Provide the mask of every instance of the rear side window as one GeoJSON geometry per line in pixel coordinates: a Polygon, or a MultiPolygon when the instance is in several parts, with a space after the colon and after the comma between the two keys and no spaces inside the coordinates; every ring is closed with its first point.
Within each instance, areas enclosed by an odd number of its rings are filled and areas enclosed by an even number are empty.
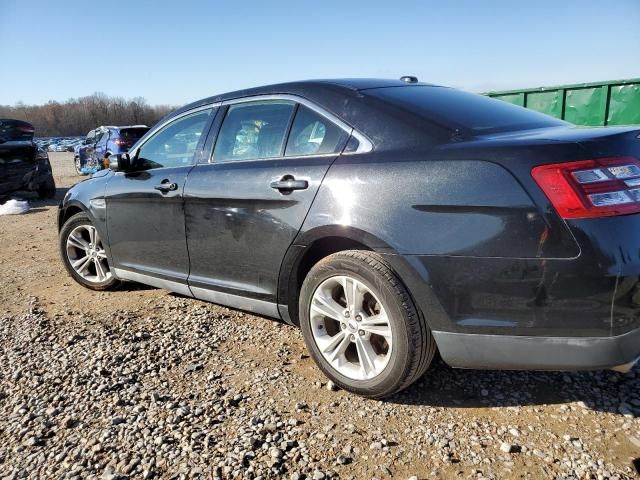
{"type": "Polygon", "coordinates": [[[567,125],[565,122],[543,114],[499,100],[446,87],[417,86],[369,89],[368,94],[417,114],[432,122],[442,125],[452,130],[465,130],[475,134],[492,133],[496,132],[567,125]]]}
{"type": "Polygon", "coordinates": [[[214,162],[229,162],[256,159],[278,157],[282,155],[286,133],[293,113],[295,104],[285,100],[250,102],[231,105],[228,110],[217,139],[214,150],[214,162]]]}
{"type": "Polygon", "coordinates": [[[123,139],[132,140],[137,140],[143,136],[150,128],[127,128],[125,129],[120,129],[118,136],[123,139]]]}
{"type": "Polygon", "coordinates": [[[337,126],[321,115],[302,105],[300,105],[297,111],[288,140],[285,153],[285,156],[299,156],[328,154],[340,152],[344,147],[348,134],[341,128],[337,126]]]}

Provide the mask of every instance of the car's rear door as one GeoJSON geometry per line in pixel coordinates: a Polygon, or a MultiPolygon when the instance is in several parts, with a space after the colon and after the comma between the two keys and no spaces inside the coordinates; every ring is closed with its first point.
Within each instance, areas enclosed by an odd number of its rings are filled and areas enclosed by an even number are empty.
{"type": "Polygon", "coordinates": [[[188,294],[187,280],[189,264],[186,241],[183,199],[183,190],[186,178],[194,163],[215,110],[211,107],[203,107],[175,117],[162,126],[131,153],[134,165],[132,171],[124,173],[118,172],[108,181],[105,194],[108,238],[115,272],[119,278],[134,280],[188,294]]]}
{"type": "Polygon", "coordinates": [[[279,269],[284,256],[300,228],[326,172],[349,138],[350,128],[311,104],[303,105],[291,97],[283,96],[266,100],[244,98],[225,106],[226,111],[216,138],[212,156],[207,162],[196,165],[188,177],[185,188],[185,204],[187,239],[190,261],[189,286],[196,297],[269,315],[277,315],[277,286],[279,269]]]}

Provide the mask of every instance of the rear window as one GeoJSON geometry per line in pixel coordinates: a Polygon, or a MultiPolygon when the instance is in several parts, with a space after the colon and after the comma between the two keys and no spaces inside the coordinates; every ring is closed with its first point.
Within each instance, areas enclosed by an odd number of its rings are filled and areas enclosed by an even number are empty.
{"type": "Polygon", "coordinates": [[[34,127],[30,124],[24,121],[9,119],[0,119],[0,141],[9,141],[32,140],[34,135],[34,127]]]}
{"type": "Polygon", "coordinates": [[[521,107],[513,105],[503,101],[446,87],[420,86],[409,86],[405,87],[390,87],[367,90],[368,94],[399,106],[415,113],[433,122],[454,130],[465,130],[474,134],[478,134],[567,125],[567,122],[521,107]]]}
{"type": "Polygon", "coordinates": [[[128,128],[126,129],[120,129],[119,133],[119,137],[125,139],[137,140],[143,136],[150,128],[128,128]]]}

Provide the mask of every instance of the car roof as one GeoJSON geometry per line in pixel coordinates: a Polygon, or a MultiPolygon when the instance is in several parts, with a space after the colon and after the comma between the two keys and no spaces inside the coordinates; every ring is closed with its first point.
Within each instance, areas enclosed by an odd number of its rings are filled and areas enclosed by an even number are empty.
{"type": "Polygon", "coordinates": [[[419,86],[439,86],[422,82],[408,83],[399,79],[353,78],[343,79],[323,79],[298,81],[255,87],[216,95],[199,100],[184,106],[175,112],[175,114],[200,106],[249,96],[287,93],[309,98],[320,96],[324,93],[335,93],[337,89],[346,95],[356,95],[359,91],[376,88],[419,86]]]}
{"type": "Polygon", "coordinates": [[[124,129],[141,128],[151,128],[146,125],[140,125],[142,124],[138,125],[128,125],[124,126],[110,127],[111,129],[118,130],[124,129]]]}

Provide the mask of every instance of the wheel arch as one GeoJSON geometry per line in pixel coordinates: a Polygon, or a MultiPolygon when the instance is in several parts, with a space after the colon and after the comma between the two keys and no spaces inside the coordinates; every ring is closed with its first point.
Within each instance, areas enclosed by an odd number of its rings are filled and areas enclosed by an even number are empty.
{"type": "Polygon", "coordinates": [[[78,213],[84,212],[90,215],[88,211],[81,203],[72,201],[63,207],[59,208],[58,213],[58,233],[70,217],[78,213]]]}
{"type": "Polygon", "coordinates": [[[397,253],[394,248],[374,235],[354,227],[338,226],[320,227],[302,234],[288,250],[280,269],[278,287],[278,305],[281,316],[287,323],[299,326],[298,307],[300,289],[306,275],[317,262],[332,254],[347,250],[360,250],[376,252],[382,256],[397,274],[411,296],[430,328],[450,322],[428,282],[428,274],[422,266],[397,253]],[[424,312],[428,307],[428,315],[424,312]]]}
{"type": "Polygon", "coordinates": [[[58,211],[58,231],[60,231],[69,218],[78,213],[85,213],[98,230],[102,238],[106,238],[106,232],[104,228],[104,222],[99,220],[94,213],[94,212],[78,199],[71,199],[61,206],[58,211]]]}

